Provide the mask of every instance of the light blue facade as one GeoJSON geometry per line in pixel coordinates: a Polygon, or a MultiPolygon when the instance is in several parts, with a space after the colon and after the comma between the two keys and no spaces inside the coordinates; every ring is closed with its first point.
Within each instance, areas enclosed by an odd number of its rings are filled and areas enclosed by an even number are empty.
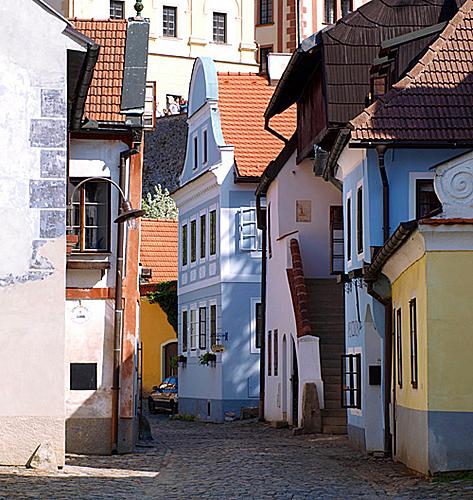
{"type": "Polygon", "coordinates": [[[255,191],[257,185],[250,183],[239,184],[234,182],[235,162],[233,146],[225,143],[220,123],[217,75],[213,61],[208,58],[198,58],[195,63],[189,91],[189,127],[185,165],[180,178],[180,186],[174,195],[179,209],[179,263],[178,296],[179,319],[178,324],[179,355],[186,356],[186,362],[179,362],[179,411],[207,421],[223,422],[226,415],[239,416],[242,407],[259,406],[259,349],[256,345],[256,305],[260,300],[261,251],[257,248],[260,239],[256,228],[255,191]],[[216,354],[216,361],[203,366],[200,358],[207,353],[216,354]],[[205,231],[201,224],[205,219],[205,231]],[[202,237],[206,243],[201,247],[202,237]]]}
{"type": "MultiPolygon", "coordinates": [[[[345,322],[346,350],[347,354],[361,354],[361,408],[348,409],[348,432],[351,439],[360,448],[369,452],[385,450],[384,433],[385,424],[384,405],[384,392],[385,306],[368,293],[367,285],[361,277],[357,277],[352,273],[362,269],[363,264],[371,261],[372,247],[381,247],[383,243],[383,190],[376,149],[367,149],[364,155],[359,155],[359,161],[343,163],[343,153],[336,177],[343,183],[344,220],[345,234],[345,272],[352,278],[345,285],[345,322]],[[362,190],[363,251],[358,253],[357,228],[357,193],[361,186],[362,190]],[[369,375],[370,367],[381,367],[381,384],[370,384],[369,375]],[[347,247],[351,240],[351,249],[347,247]]],[[[391,148],[385,152],[385,165],[389,188],[389,234],[393,233],[400,223],[416,218],[416,179],[433,179],[432,167],[461,153],[461,150],[445,149],[398,149],[391,148]]]]}

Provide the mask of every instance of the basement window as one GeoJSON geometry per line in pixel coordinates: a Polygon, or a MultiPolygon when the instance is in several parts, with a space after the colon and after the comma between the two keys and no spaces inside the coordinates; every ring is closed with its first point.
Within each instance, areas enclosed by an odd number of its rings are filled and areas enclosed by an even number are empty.
{"type": "Polygon", "coordinates": [[[97,363],[70,363],[70,390],[97,390],[97,363]]]}
{"type": "Polygon", "coordinates": [[[341,404],[343,408],[348,408],[361,409],[361,354],[346,354],[342,355],[342,386],[341,391],[342,399],[341,404]]]}

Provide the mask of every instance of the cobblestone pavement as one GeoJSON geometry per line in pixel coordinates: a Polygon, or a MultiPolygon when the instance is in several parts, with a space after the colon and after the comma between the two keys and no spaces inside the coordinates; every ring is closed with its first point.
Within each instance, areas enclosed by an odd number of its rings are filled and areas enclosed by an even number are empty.
{"type": "Polygon", "coordinates": [[[473,480],[433,482],[409,474],[404,467],[389,460],[364,456],[350,448],[345,437],[316,436],[293,436],[289,429],[274,429],[266,425],[254,422],[236,422],[220,425],[170,420],[165,416],[149,416],[155,439],[152,447],[139,448],[136,453],[124,456],[100,457],[73,456],[68,458],[66,468],[57,474],[48,474],[24,469],[0,468],[0,498],[52,498],[56,499],[95,498],[219,499],[322,499],[379,498],[414,499],[473,498],[473,480]]]}

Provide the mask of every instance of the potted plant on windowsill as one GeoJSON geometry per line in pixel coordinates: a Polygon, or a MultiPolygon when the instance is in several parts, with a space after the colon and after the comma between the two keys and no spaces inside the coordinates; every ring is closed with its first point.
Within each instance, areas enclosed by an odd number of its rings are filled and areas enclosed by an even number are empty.
{"type": "Polygon", "coordinates": [[[215,353],[207,352],[199,356],[199,360],[201,365],[209,366],[209,365],[215,368],[216,364],[217,357],[215,353]]]}
{"type": "Polygon", "coordinates": [[[187,364],[187,356],[180,354],[177,358],[177,362],[180,363],[184,368],[187,364]]]}

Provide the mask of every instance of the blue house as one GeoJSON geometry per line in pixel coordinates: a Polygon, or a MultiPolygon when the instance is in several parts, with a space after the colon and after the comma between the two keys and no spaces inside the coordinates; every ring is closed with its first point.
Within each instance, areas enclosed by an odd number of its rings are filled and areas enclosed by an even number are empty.
{"type": "MultiPolygon", "coordinates": [[[[391,450],[395,458],[422,472],[429,472],[428,463],[414,457],[425,446],[426,414],[408,408],[416,398],[417,383],[401,385],[403,366],[399,361],[400,346],[396,344],[400,331],[399,317],[393,318],[393,311],[400,311],[399,304],[392,303],[391,284],[385,275],[377,274],[374,278],[370,265],[381,249],[395,251],[393,233],[407,221],[419,221],[439,212],[441,207],[434,188],[434,171],[436,166],[464,153],[471,139],[465,136],[461,125],[455,125],[456,118],[461,124],[461,110],[449,107],[438,116],[441,99],[454,100],[453,84],[449,89],[444,72],[436,70],[445,55],[436,53],[445,40],[441,37],[430,45],[429,55],[422,58],[409,73],[350,122],[349,129],[339,131],[339,144],[346,144],[333,158],[333,168],[328,173],[343,184],[344,226],[345,234],[345,290],[346,344],[345,389],[347,396],[349,434],[352,440],[368,451],[391,450]]],[[[404,45],[413,44],[425,39],[425,30],[420,30],[407,37],[384,41],[393,53],[388,53],[386,67],[372,69],[373,78],[383,81],[404,45]]],[[[406,346],[404,350],[410,357],[404,361],[406,375],[417,348],[406,346]]],[[[430,35],[440,36],[445,25],[432,27],[430,35]]],[[[406,319],[405,330],[417,328],[406,319]]],[[[409,311],[409,304],[404,304],[404,312],[409,311]]],[[[384,80],[383,86],[388,89],[389,82],[384,80]]]]}
{"type": "MultiPolygon", "coordinates": [[[[261,322],[260,280],[261,272],[261,235],[256,223],[255,191],[261,174],[271,159],[275,157],[285,144],[264,129],[263,113],[273,91],[265,78],[252,74],[218,74],[211,58],[197,58],[190,82],[188,122],[189,128],[185,163],[180,179],[180,186],[174,195],[179,211],[178,345],[179,359],[179,411],[207,421],[222,422],[226,416],[239,416],[242,407],[258,407],[261,322]]],[[[279,132],[289,138],[294,128],[294,120],[281,118],[279,132]]]]}

